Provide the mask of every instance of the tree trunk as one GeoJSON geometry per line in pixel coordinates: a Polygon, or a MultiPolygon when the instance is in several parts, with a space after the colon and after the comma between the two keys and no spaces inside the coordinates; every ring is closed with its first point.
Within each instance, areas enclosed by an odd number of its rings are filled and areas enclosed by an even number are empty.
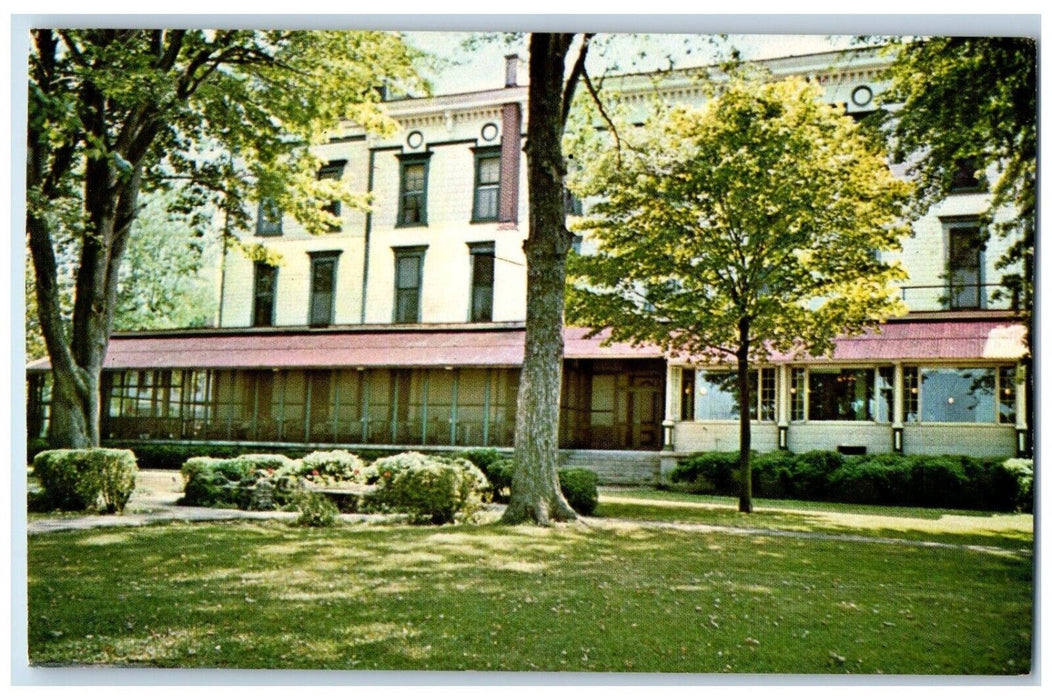
{"type": "Polygon", "coordinates": [[[566,229],[563,193],[565,167],[561,145],[563,130],[563,84],[565,57],[573,35],[532,34],[530,45],[530,75],[527,147],[529,210],[529,234],[524,246],[527,265],[527,309],[524,362],[520,380],[516,418],[515,449],[516,466],[513,475],[510,501],[503,518],[504,523],[534,522],[545,526],[552,520],[571,520],[578,517],[561,493],[557,477],[559,412],[563,356],[563,335],[566,259],[572,237],[566,229]]]}
{"type": "Polygon", "coordinates": [[[740,482],[739,512],[752,513],[751,437],[751,421],[750,408],[753,403],[748,380],[749,376],[749,318],[742,318],[739,322],[739,345],[737,356],[738,390],[740,409],[740,449],[739,460],[740,482]]]}

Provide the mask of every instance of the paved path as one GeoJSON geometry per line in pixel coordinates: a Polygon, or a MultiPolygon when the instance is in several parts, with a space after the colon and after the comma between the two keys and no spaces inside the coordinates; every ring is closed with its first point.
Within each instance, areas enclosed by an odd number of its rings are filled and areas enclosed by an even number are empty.
{"type": "MultiPolygon", "coordinates": [[[[140,470],[137,477],[137,485],[124,513],[119,515],[74,515],[30,520],[27,524],[27,533],[31,535],[66,530],[82,530],[100,527],[125,526],[137,526],[158,522],[181,521],[260,520],[296,520],[298,513],[279,511],[249,511],[176,505],[177,500],[182,496],[182,478],[178,472],[163,470],[140,470]]],[[[344,522],[381,522],[393,520],[391,515],[340,514],[339,519],[344,522]]]]}

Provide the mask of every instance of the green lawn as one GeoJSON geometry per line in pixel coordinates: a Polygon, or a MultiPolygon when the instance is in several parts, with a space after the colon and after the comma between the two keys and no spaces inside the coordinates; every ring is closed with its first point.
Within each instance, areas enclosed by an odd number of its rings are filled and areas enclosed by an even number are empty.
{"type": "MultiPolygon", "coordinates": [[[[34,664],[108,664],[170,667],[598,671],[957,674],[1015,674],[1029,672],[1032,620],[1032,554],[1014,537],[1015,549],[993,552],[961,547],[672,530],[596,518],[591,527],[511,528],[494,525],[444,527],[348,526],[309,531],[280,523],[174,524],[30,536],[29,541],[29,650],[34,664]]],[[[599,514],[635,508],[625,493],[606,493],[599,514]]],[[[954,542],[966,532],[929,533],[928,540],[954,542]]],[[[694,502],[688,499],[662,507],[677,517],[694,502]]],[[[856,533],[867,535],[895,528],[862,528],[856,533]]],[[[761,510],[748,524],[767,518],[761,510]]]]}
{"type": "Polygon", "coordinates": [[[1029,514],[997,513],[973,511],[879,506],[762,499],[754,499],[754,513],[746,515],[737,512],[737,498],[696,495],[650,489],[603,490],[596,516],[662,522],[696,523],[715,526],[852,535],[1010,548],[1031,548],[1033,544],[1033,516],[1029,514]]]}

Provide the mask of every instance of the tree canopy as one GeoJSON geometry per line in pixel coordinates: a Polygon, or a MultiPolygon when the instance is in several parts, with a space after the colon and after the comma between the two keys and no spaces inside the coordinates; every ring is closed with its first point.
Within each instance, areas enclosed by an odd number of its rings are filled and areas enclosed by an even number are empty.
{"type": "Polygon", "coordinates": [[[185,214],[196,226],[209,226],[208,211],[223,211],[230,229],[246,227],[252,214],[248,201],[271,200],[311,231],[322,232],[332,221],[324,205],[338,198],[352,205],[364,205],[365,198],[317,176],[319,162],[307,146],[321,141],[345,119],[371,130],[394,128],[380,106],[384,89],[406,90],[416,85],[411,54],[396,33],[303,31],[34,29],[29,66],[29,106],[27,144],[27,235],[34,268],[38,319],[55,374],[50,440],[56,445],[80,446],[98,443],[99,378],[116,310],[119,272],[143,193],[179,185],[179,202],[172,208],[185,214]],[[62,318],[59,249],[76,250],[71,320],[62,318]]]}
{"type": "MultiPolygon", "coordinates": [[[[607,149],[588,164],[581,193],[598,199],[578,229],[595,242],[597,252],[572,258],[568,315],[573,323],[610,331],[612,340],[653,343],[686,362],[737,364],[741,405],[748,405],[748,366],[777,352],[820,355],[831,351],[836,335],[856,333],[903,308],[889,284],[905,276],[899,266],[886,260],[907,230],[904,224],[909,186],[892,175],[883,151],[849,118],[822,102],[819,89],[799,79],[768,83],[737,78],[722,86],[703,108],[676,107],[631,134],[632,149],[607,149]]],[[[749,413],[741,411],[743,490],[748,483],[749,413]]],[[[751,510],[751,493],[743,491],[741,510],[751,510]]]]}

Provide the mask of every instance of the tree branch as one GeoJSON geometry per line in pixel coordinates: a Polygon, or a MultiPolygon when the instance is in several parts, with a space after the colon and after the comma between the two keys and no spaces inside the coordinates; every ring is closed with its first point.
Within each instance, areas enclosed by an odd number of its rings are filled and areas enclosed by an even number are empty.
{"type": "Polygon", "coordinates": [[[587,33],[582,36],[582,41],[577,58],[566,83],[563,94],[562,101],[561,123],[565,129],[577,84],[581,76],[585,74],[585,63],[591,40],[595,33],[587,33]]]}

